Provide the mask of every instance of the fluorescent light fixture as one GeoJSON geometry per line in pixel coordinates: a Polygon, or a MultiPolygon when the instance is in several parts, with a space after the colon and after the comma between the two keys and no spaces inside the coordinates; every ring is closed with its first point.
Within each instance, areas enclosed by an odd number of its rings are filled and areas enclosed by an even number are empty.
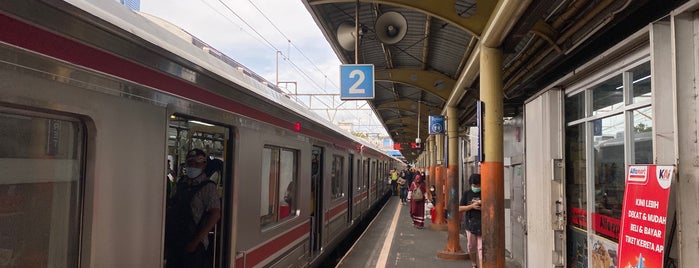
{"type": "Polygon", "coordinates": [[[193,123],[206,126],[213,126],[215,125],[211,124],[195,120],[190,120],[187,122],[192,123],[193,123]]]}
{"type": "MultiPolygon", "coordinates": [[[[637,83],[648,79],[652,77],[649,75],[644,77],[643,77],[636,80],[632,82],[632,84],[636,84],[637,83]]],[[[623,85],[618,87],[615,89],[619,89],[623,88],[623,85]]]]}

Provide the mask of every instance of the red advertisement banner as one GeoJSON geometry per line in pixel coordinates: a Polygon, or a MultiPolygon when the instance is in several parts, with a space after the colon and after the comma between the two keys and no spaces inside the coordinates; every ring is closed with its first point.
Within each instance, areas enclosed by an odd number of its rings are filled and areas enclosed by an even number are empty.
{"type": "Polygon", "coordinates": [[[668,199],[674,172],[674,166],[636,165],[630,165],[628,168],[623,205],[621,230],[619,238],[619,258],[618,267],[644,267],[649,268],[662,267],[667,216],[668,199]]]}
{"type": "MultiPolygon", "coordinates": [[[[603,234],[612,238],[618,239],[620,230],[621,220],[594,212],[591,213],[592,221],[592,230],[598,233],[603,234]]],[[[568,219],[570,223],[579,227],[583,228],[587,228],[587,211],[576,207],[571,207],[568,219]]]]}

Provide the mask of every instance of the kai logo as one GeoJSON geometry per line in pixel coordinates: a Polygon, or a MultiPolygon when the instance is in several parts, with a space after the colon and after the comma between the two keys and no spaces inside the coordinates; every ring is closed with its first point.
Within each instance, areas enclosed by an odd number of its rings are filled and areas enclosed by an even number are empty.
{"type": "Polygon", "coordinates": [[[663,189],[667,189],[671,186],[673,174],[674,174],[674,167],[672,166],[657,166],[656,169],[656,174],[658,183],[663,189]]]}

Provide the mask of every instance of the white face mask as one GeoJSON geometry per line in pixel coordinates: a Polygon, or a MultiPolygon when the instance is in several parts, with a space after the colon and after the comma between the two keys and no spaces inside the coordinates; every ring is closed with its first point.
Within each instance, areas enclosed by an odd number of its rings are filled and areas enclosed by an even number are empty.
{"type": "Polygon", "coordinates": [[[191,167],[186,167],[186,173],[187,177],[191,178],[195,178],[202,174],[202,170],[201,168],[191,167]]]}

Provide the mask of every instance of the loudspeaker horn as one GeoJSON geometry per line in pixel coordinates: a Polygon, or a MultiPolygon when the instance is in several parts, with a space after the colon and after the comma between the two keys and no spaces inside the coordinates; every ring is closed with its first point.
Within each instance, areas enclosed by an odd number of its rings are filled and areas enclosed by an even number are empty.
{"type": "Polygon", "coordinates": [[[407,32],[407,21],[403,15],[397,12],[391,11],[383,14],[378,18],[375,25],[375,29],[376,35],[379,40],[385,44],[393,44],[397,43],[403,39],[407,32]]]}
{"type": "Polygon", "coordinates": [[[338,42],[342,48],[348,51],[355,51],[355,39],[356,33],[355,28],[355,24],[351,22],[344,22],[339,25],[336,33],[338,42]]]}

